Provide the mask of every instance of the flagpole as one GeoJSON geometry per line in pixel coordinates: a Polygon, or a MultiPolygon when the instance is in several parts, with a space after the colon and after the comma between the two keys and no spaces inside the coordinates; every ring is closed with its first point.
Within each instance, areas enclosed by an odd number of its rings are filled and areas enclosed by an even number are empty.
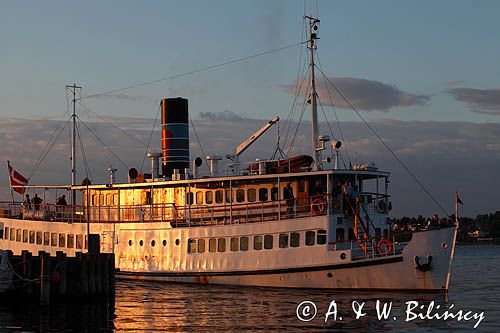
{"type": "Polygon", "coordinates": [[[458,192],[455,192],[455,223],[458,227],[459,222],[458,215],[458,192]]]}
{"type": "MultiPolygon", "coordinates": [[[[14,204],[14,198],[12,186],[11,181],[10,172],[8,172],[9,181],[9,185],[11,194],[12,204],[14,204]]],[[[8,167],[8,169],[9,171],[10,161],[7,161],[8,167]]]]}

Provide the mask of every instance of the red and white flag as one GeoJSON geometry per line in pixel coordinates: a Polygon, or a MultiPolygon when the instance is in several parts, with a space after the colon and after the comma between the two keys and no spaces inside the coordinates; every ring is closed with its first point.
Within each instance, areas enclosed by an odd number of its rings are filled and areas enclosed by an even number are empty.
{"type": "Polygon", "coordinates": [[[23,194],[24,194],[25,190],[25,188],[15,187],[11,187],[14,186],[26,186],[28,183],[28,179],[27,179],[22,175],[11,167],[9,160],[8,163],[8,168],[11,188],[18,193],[23,194]]]}

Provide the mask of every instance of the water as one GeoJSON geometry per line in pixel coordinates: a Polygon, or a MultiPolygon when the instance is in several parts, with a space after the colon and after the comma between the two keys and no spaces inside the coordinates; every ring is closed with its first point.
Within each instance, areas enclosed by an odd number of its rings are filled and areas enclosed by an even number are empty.
{"type": "Polygon", "coordinates": [[[405,322],[405,302],[414,300],[427,306],[432,301],[444,308],[454,303],[454,311],[461,309],[484,313],[485,318],[475,331],[482,332],[500,332],[500,309],[498,302],[500,284],[496,268],[500,255],[500,246],[481,245],[477,246],[458,246],[454,263],[451,288],[447,297],[441,294],[362,293],[239,287],[187,285],[143,282],[118,282],[115,303],[85,305],[74,303],[57,305],[45,310],[26,304],[11,305],[8,299],[0,303],[0,331],[42,331],[46,332],[75,331],[196,331],[277,331],[390,332],[456,332],[472,330],[476,320],[467,321],[417,320],[405,322]],[[309,322],[300,322],[296,316],[296,306],[304,300],[314,301],[318,309],[318,316],[309,322]],[[390,319],[379,321],[374,310],[376,299],[394,304],[390,319]],[[324,315],[332,299],[336,301],[342,320],[324,322],[324,315]],[[351,307],[353,300],[366,303],[367,315],[356,320],[351,307]]]}

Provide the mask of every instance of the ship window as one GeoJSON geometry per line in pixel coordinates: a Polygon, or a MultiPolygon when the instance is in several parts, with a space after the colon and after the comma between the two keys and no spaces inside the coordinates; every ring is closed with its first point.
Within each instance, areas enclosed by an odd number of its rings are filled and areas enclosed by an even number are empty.
{"type": "Polygon", "coordinates": [[[240,238],[240,250],[243,251],[248,251],[249,245],[248,247],[249,243],[248,237],[245,236],[240,238]]]}
{"type": "Polygon", "coordinates": [[[106,194],[106,203],[108,206],[112,205],[112,198],[111,194],[106,194]]]}
{"type": "Polygon", "coordinates": [[[196,194],[196,204],[201,205],[203,204],[203,192],[199,191],[196,194]]]}
{"type": "Polygon", "coordinates": [[[151,243],[151,247],[155,247],[156,243],[155,240],[152,240],[151,243]]]}
{"type": "Polygon", "coordinates": [[[7,227],[5,227],[5,233],[4,231],[5,239],[8,239],[9,233],[9,228],[7,227]]]}
{"type": "Polygon", "coordinates": [[[350,241],[354,241],[356,238],[356,236],[355,236],[353,228],[349,228],[348,231],[348,240],[350,241]]]}
{"type": "Polygon", "coordinates": [[[260,188],[259,191],[259,201],[267,201],[268,199],[268,189],[266,188],[260,188]]]}
{"type": "Polygon", "coordinates": [[[76,235],[76,248],[78,249],[82,249],[83,247],[83,235],[76,235]]]}
{"type": "Polygon", "coordinates": [[[51,246],[57,246],[58,238],[58,234],[56,233],[51,233],[51,246]]]}
{"type": "Polygon", "coordinates": [[[128,243],[129,246],[132,246],[133,242],[132,240],[129,240],[128,243]]]}
{"type": "Polygon", "coordinates": [[[239,238],[235,237],[233,238],[231,238],[230,249],[232,251],[238,251],[239,246],[238,242],[239,244],[239,238]]]}
{"type": "Polygon", "coordinates": [[[315,244],[315,232],[313,231],[307,231],[306,234],[305,243],[307,246],[311,246],[315,244]]]}
{"type": "Polygon", "coordinates": [[[44,232],[44,237],[43,244],[46,245],[50,245],[50,233],[48,232],[44,232]]]}
{"type": "Polygon", "coordinates": [[[343,223],[343,217],[337,217],[337,225],[339,225],[343,223]]]}
{"type": "Polygon", "coordinates": [[[96,194],[92,194],[91,201],[91,203],[93,206],[97,204],[96,199],[96,194]]]}
{"type": "Polygon", "coordinates": [[[223,202],[223,191],[221,190],[217,190],[215,193],[215,199],[216,203],[220,204],[221,203],[223,202]]]}
{"type": "Polygon", "coordinates": [[[224,238],[219,238],[218,241],[218,252],[225,252],[226,248],[226,239],[224,238]]]}
{"type": "Polygon", "coordinates": [[[118,205],[118,194],[113,194],[113,205],[116,205],[114,206],[118,205]]]}
{"type": "Polygon", "coordinates": [[[290,238],[290,246],[293,247],[299,247],[300,243],[300,233],[291,233],[290,238]]]}
{"type": "MultiPolygon", "coordinates": [[[[142,240],[141,241],[140,239],[139,244],[141,247],[144,245],[144,241],[142,240]]],[[[68,244],[69,242],[69,236],[71,235],[68,235],[68,244]]]]}
{"type": "Polygon", "coordinates": [[[35,231],[29,231],[29,242],[30,244],[34,244],[35,242],[35,231]]]}
{"type": "Polygon", "coordinates": [[[262,236],[254,236],[254,250],[261,250],[262,248],[262,242],[263,244],[262,236]]]}
{"type": "Polygon", "coordinates": [[[164,247],[167,245],[167,241],[165,240],[164,241],[163,239],[162,244],[164,247]]]}
{"type": "Polygon", "coordinates": [[[15,240],[15,234],[16,230],[13,228],[11,228],[10,231],[10,240],[13,241],[15,240]]]}
{"type": "Polygon", "coordinates": [[[256,200],[256,189],[252,188],[251,188],[247,190],[247,201],[250,202],[255,202],[256,200]]]}
{"type": "Polygon", "coordinates": [[[226,203],[229,203],[233,202],[234,198],[233,200],[233,191],[229,190],[226,190],[225,193],[225,199],[226,203]]]}
{"type": "Polygon", "coordinates": [[[212,204],[213,202],[213,192],[211,191],[207,191],[205,194],[205,203],[208,204],[212,204]]]}
{"type": "Polygon", "coordinates": [[[345,239],[344,234],[344,228],[337,228],[336,231],[336,242],[344,242],[345,239]]]}
{"type": "Polygon", "coordinates": [[[67,237],[67,248],[74,248],[74,235],[72,234],[68,234],[67,237]]]}
{"type": "Polygon", "coordinates": [[[279,248],[287,248],[288,246],[289,238],[288,234],[280,234],[279,237],[279,248]]]}
{"type": "Polygon", "coordinates": [[[216,252],[217,242],[218,241],[214,238],[210,238],[212,239],[209,239],[209,252],[216,252]]]}
{"type": "Polygon", "coordinates": [[[264,249],[272,249],[273,247],[273,236],[271,235],[265,235],[264,238],[264,249]]]}
{"type": "Polygon", "coordinates": [[[192,205],[194,201],[194,193],[192,192],[188,192],[186,198],[186,204],[188,205],[192,205]]]}
{"type": "Polygon", "coordinates": [[[66,245],[65,238],[65,234],[59,234],[59,247],[65,247],[66,245]]]}
{"type": "Polygon", "coordinates": [[[205,239],[199,239],[198,242],[198,252],[200,253],[204,253],[205,251],[205,239]]]}
{"type": "Polygon", "coordinates": [[[16,240],[17,242],[21,242],[22,236],[22,231],[21,229],[17,229],[16,236],[16,240]]]}
{"type": "Polygon", "coordinates": [[[317,243],[318,245],[322,245],[326,244],[327,240],[326,234],[326,230],[318,230],[317,233],[317,243]]]}
{"type": "Polygon", "coordinates": [[[177,246],[180,244],[180,240],[178,239],[177,240],[176,238],[175,243],[177,246]]]}
{"type": "Polygon", "coordinates": [[[29,235],[28,230],[23,230],[23,243],[28,243],[29,237],[29,235]]]}
{"type": "Polygon", "coordinates": [[[37,231],[36,234],[36,244],[41,245],[42,243],[42,236],[43,236],[41,231],[37,231]]]}
{"type": "Polygon", "coordinates": [[[236,201],[239,203],[243,202],[245,200],[244,198],[245,194],[244,196],[244,190],[242,189],[238,189],[236,192],[236,201]]]}
{"type": "Polygon", "coordinates": [[[197,243],[195,239],[188,239],[188,253],[197,253],[197,243]]]}
{"type": "Polygon", "coordinates": [[[271,200],[274,201],[278,200],[279,193],[279,189],[277,187],[273,187],[272,189],[271,187],[271,200]]]}
{"type": "Polygon", "coordinates": [[[105,195],[101,194],[99,196],[99,205],[103,206],[104,204],[104,196],[105,195]]]}

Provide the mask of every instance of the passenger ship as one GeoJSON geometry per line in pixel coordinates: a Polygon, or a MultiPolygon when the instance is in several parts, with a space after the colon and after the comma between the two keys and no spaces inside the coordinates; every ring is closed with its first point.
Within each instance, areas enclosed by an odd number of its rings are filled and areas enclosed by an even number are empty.
{"type": "MultiPolygon", "coordinates": [[[[118,278],[191,283],[278,287],[374,290],[448,291],[457,226],[414,232],[403,238],[393,235],[389,221],[390,197],[388,190],[390,173],[379,170],[372,164],[341,168],[338,164],[338,151],[342,144],[318,133],[314,54],[316,47],[318,19],[306,16],[309,26],[310,103],[312,116],[312,156],[302,156],[276,161],[260,160],[245,168],[239,161],[239,155],[280,119],[271,120],[237,148],[228,167],[218,169],[221,157],[213,155],[205,157],[210,166],[210,176],[201,176],[199,168],[203,161],[198,157],[191,165],[189,153],[188,101],[184,98],[162,99],[162,154],[150,152],[151,170],[150,175],[140,174],[134,169],[129,170],[129,183],[115,183],[114,169],[110,169],[110,181],[106,184],[76,183],[75,130],[72,145],[72,186],[26,186],[30,191],[65,190],[71,194],[70,206],[56,206],[44,203],[39,209],[19,203],[4,203],[0,213],[0,248],[12,250],[16,255],[26,250],[36,253],[41,250],[54,254],[62,250],[70,256],[87,251],[88,234],[99,234],[101,252],[114,253],[118,278]],[[321,154],[330,144],[337,153],[333,167],[326,167],[321,154]]],[[[76,84],[73,88],[73,123],[75,119],[76,84]]]]}

